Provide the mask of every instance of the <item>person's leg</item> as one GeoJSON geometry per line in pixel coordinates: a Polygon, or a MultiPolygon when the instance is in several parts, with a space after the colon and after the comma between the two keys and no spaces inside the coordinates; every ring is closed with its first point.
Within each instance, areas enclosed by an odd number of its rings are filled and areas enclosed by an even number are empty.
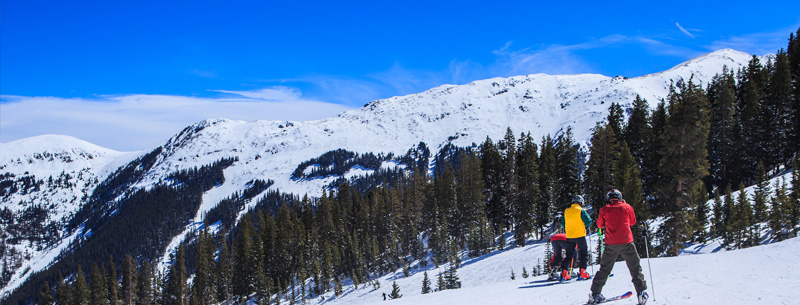
{"type": "Polygon", "coordinates": [[[588,265],[589,256],[588,253],[588,247],[586,237],[582,237],[577,239],[576,238],[576,242],[578,247],[579,263],[579,265],[581,269],[586,269],[588,265]]]}
{"type": "Polygon", "coordinates": [[[630,244],[626,244],[624,250],[620,253],[622,257],[625,261],[628,268],[635,288],[638,293],[642,291],[646,290],[647,286],[642,270],[640,263],[640,258],[637,251],[636,246],[632,243],[628,243],[630,244]]]}
{"type": "Polygon", "coordinates": [[[606,283],[608,276],[610,275],[621,248],[620,245],[606,245],[605,250],[602,254],[600,264],[600,268],[595,275],[592,282],[591,291],[598,294],[601,293],[603,287],[606,283]]]}
{"type": "Polygon", "coordinates": [[[563,246],[564,241],[552,241],[553,251],[554,254],[551,263],[551,269],[556,269],[561,265],[563,258],[563,252],[562,254],[563,246]]]}
{"type": "Polygon", "coordinates": [[[569,270],[569,269],[573,263],[575,250],[575,243],[569,240],[568,239],[565,243],[566,255],[564,260],[562,261],[561,266],[562,270],[569,270]]]}

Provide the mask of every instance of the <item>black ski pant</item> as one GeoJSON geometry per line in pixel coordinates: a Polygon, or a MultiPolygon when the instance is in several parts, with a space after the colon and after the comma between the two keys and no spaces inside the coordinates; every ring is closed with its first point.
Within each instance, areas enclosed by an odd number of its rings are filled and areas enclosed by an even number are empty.
{"type": "MultiPolygon", "coordinates": [[[[566,257],[575,257],[576,260],[578,260],[578,266],[582,269],[586,269],[588,265],[588,258],[589,260],[587,241],[585,235],[584,237],[574,238],[568,238],[567,241],[566,253],[566,257]],[[578,252],[575,256],[576,245],[578,252]]],[[[561,263],[562,269],[567,269],[571,267],[570,265],[572,262],[566,260],[561,263]]]]}
{"type": "Polygon", "coordinates": [[[640,258],[634,244],[632,243],[617,245],[606,245],[605,250],[602,254],[600,264],[600,268],[595,275],[592,283],[591,290],[594,293],[601,293],[602,289],[606,283],[607,279],[611,272],[618,257],[622,257],[626,263],[632,278],[632,282],[636,290],[637,294],[642,291],[646,290],[647,286],[640,264],[640,258]]]}
{"type": "MultiPolygon", "coordinates": [[[[550,265],[552,269],[556,269],[561,266],[562,262],[566,261],[568,265],[572,262],[573,256],[563,254],[563,251],[567,250],[568,246],[567,241],[561,240],[554,240],[551,242],[553,249],[553,257],[550,265]]],[[[574,245],[571,247],[574,249],[574,245]]]]}

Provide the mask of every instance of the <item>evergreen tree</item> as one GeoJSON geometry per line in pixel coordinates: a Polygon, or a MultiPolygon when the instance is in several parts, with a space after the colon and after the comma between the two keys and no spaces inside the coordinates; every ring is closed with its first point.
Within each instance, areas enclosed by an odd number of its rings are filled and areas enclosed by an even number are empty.
{"type": "Polygon", "coordinates": [[[510,277],[512,281],[515,280],[516,276],[515,278],[515,274],[512,267],[511,271],[511,275],[510,277]]]}
{"type": "Polygon", "coordinates": [[[757,166],[756,185],[753,201],[753,223],[757,226],[756,231],[760,231],[760,223],[767,221],[767,202],[770,191],[771,192],[767,174],[763,163],[759,162],[757,166]]]}
{"type": "Polygon", "coordinates": [[[522,274],[520,275],[524,278],[528,278],[529,275],[524,265],[523,264],[522,270],[522,274]]]}
{"type": "Polygon", "coordinates": [[[748,194],[743,190],[743,186],[740,186],[741,191],[737,202],[732,208],[731,212],[732,216],[728,230],[733,236],[734,248],[744,248],[752,245],[751,233],[752,215],[752,210],[751,205],[748,199],[748,194]]]}
{"type": "Polygon", "coordinates": [[[184,245],[181,243],[175,255],[170,254],[172,264],[169,268],[164,289],[164,305],[188,305],[187,295],[188,296],[186,284],[187,274],[185,264],[185,254],[184,245]]]}
{"type": "Polygon", "coordinates": [[[451,264],[451,265],[446,272],[444,279],[446,289],[460,289],[461,287],[461,283],[459,278],[457,274],[457,268],[455,265],[451,264]]]}
{"type": "Polygon", "coordinates": [[[671,255],[678,255],[683,243],[690,240],[697,225],[691,211],[697,208],[698,204],[707,202],[707,198],[702,178],[708,174],[708,167],[706,146],[709,128],[708,109],[708,101],[704,92],[697,87],[691,79],[677,92],[672,87],[669,97],[669,115],[667,123],[667,131],[664,135],[664,149],[661,169],[664,176],[669,182],[661,186],[661,192],[667,204],[668,218],[660,228],[661,248],[671,255]]]}
{"type": "Polygon", "coordinates": [[[779,184],[778,184],[771,200],[768,225],[771,232],[771,238],[778,242],[786,239],[786,235],[783,229],[784,225],[784,215],[782,214],[784,210],[783,205],[788,201],[788,197],[783,187],[779,184]]]}
{"type": "Polygon", "coordinates": [[[153,274],[153,271],[149,261],[145,260],[141,265],[138,272],[136,288],[136,305],[149,305],[154,304],[153,274]]]}
{"type": "Polygon", "coordinates": [[[539,198],[538,163],[537,148],[529,134],[520,137],[520,143],[517,154],[517,171],[518,192],[514,209],[514,215],[515,241],[518,246],[525,246],[525,241],[527,236],[533,233],[535,212],[536,205],[539,198]]]}
{"type": "Polygon", "coordinates": [[[512,228],[513,221],[512,216],[514,212],[513,209],[516,203],[517,188],[516,159],[516,140],[510,128],[508,127],[502,143],[503,153],[504,171],[505,179],[504,177],[503,193],[505,196],[503,204],[502,222],[502,226],[506,231],[512,228]]]}
{"type": "Polygon", "coordinates": [[[549,135],[542,139],[540,156],[539,161],[539,187],[540,195],[536,207],[536,228],[539,232],[539,236],[544,236],[544,231],[548,224],[552,222],[553,213],[558,210],[555,205],[556,195],[556,152],[554,144],[549,135]]]}
{"type": "Polygon", "coordinates": [[[796,217],[797,206],[797,202],[793,200],[785,182],[782,178],[776,191],[776,196],[779,196],[778,200],[782,202],[780,203],[781,229],[781,234],[783,235],[783,239],[787,239],[791,236],[797,236],[797,221],[796,217]]]}
{"type": "MultiPolygon", "coordinates": [[[[713,226],[712,237],[724,237],[725,227],[724,229],[725,224],[722,219],[723,207],[722,198],[717,189],[714,190],[713,221],[713,226]]],[[[726,188],[730,189],[730,185],[726,188]]]]}
{"type": "Polygon", "coordinates": [[[725,192],[723,209],[722,213],[722,226],[724,227],[723,234],[723,243],[729,247],[733,247],[735,240],[734,235],[730,230],[730,226],[732,222],[732,218],[734,218],[733,213],[735,209],[735,202],[732,196],[732,190],[731,186],[728,186],[725,192]]]}
{"type": "Polygon", "coordinates": [[[96,263],[92,265],[91,278],[91,288],[90,305],[103,305],[108,304],[107,294],[104,275],[96,263]]]}
{"type": "Polygon", "coordinates": [[[72,298],[72,291],[70,285],[64,280],[63,276],[59,272],[56,294],[56,301],[58,305],[73,305],[72,298]]]}
{"type": "Polygon", "coordinates": [[[762,120],[764,128],[763,133],[765,144],[764,146],[766,158],[761,160],[765,162],[766,169],[770,170],[780,165],[791,166],[791,156],[798,150],[790,145],[794,136],[790,127],[792,122],[792,116],[793,92],[791,70],[788,54],[782,49],[775,56],[774,66],[769,77],[768,89],[762,110],[762,120]]]}
{"type": "Polygon", "coordinates": [[[794,89],[793,96],[794,97],[791,108],[791,122],[789,128],[790,135],[789,140],[789,149],[793,152],[800,150],[800,27],[795,35],[790,34],[789,45],[787,51],[794,89]]]}
{"type": "Polygon", "coordinates": [[[467,242],[468,234],[470,229],[481,224],[481,218],[485,213],[483,199],[483,184],[480,160],[476,155],[460,152],[459,155],[461,166],[456,177],[456,194],[457,208],[450,222],[454,227],[454,232],[459,245],[463,248],[467,242]]]}
{"type": "Polygon", "coordinates": [[[624,111],[619,103],[612,103],[609,108],[609,113],[606,119],[608,126],[614,131],[614,135],[618,138],[622,136],[622,127],[624,119],[624,111]]]}
{"type": "Polygon", "coordinates": [[[215,303],[215,295],[214,286],[212,282],[214,265],[213,259],[214,251],[213,246],[206,230],[203,230],[198,235],[197,252],[195,256],[194,264],[195,268],[194,278],[192,282],[191,293],[189,304],[194,305],[203,305],[215,303]]]}
{"type": "Polygon", "coordinates": [[[484,198],[486,201],[486,208],[489,220],[497,233],[503,225],[503,214],[505,210],[504,204],[506,200],[506,195],[502,186],[506,185],[504,180],[507,176],[504,174],[503,165],[503,159],[500,152],[488,136],[485,141],[481,146],[481,163],[483,179],[485,184],[484,191],[484,198]]]}
{"type": "Polygon", "coordinates": [[[400,294],[400,289],[396,282],[397,281],[394,281],[392,286],[392,290],[389,296],[390,299],[398,299],[402,297],[402,294],[400,294]]]}
{"type": "Polygon", "coordinates": [[[587,202],[599,204],[598,209],[605,203],[605,195],[611,188],[615,188],[614,181],[615,181],[614,168],[619,159],[620,150],[618,142],[612,128],[607,125],[599,125],[594,128],[590,144],[590,158],[587,162],[587,168],[584,174],[584,179],[586,187],[587,202]]]}
{"type": "Polygon", "coordinates": [[[438,276],[437,285],[436,291],[442,291],[447,289],[447,286],[445,281],[442,272],[440,271],[438,276]]]}
{"type": "Polygon", "coordinates": [[[232,293],[235,297],[240,298],[247,296],[254,292],[254,277],[255,269],[254,254],[256,253],[253,241],[255,235],[254,228],[252,224],[251,217],[243,217],[238,227],[234,241],[234,257],[232,279],[232,293]]]}
{"type": "Polygon", "coordinates": [[[646,152],[646,139],[650,137],[648,124],[649,118],[649,105],[646,100],[637,95],[632,103],[632,107],[628,121],[623,131],[623,137],[629,148],[637,165],[642,166],[646,152]]]}
{"type": "Polygon", "coordinates": [[[78,265],[77,274],[75,282],[73,285],[72,300],[72,305],[86,305],[90,304],[91,293],[80,265],[78,265]]]}
{"type": "Polygon", "coordinates": [[[223,230],[222,234],[223,238],[215,268],[215,282],[218,302],[225,302],[230,305],[232,299],[231,290],[232,261],[228,246],[229,239],[223,230]]]}
{"type": "Polygon", "coordinates": [[[707,94],[710,106],[710,128],[707,147],[710,170],[709,176],[711,184],[723,189],[735,182],[735,167],[737,159],[736,143],[739,136],[738,126],[734,116],[736,112],[735,107],[736,98],[735,91],[736,86],[733,73],[724,65],[722,74],[716,74],[707,88],[707,94]]]}
{"type": "Polygon", "coordinates": [[[800,225],[800,174],[795,170],[800,170],[800,153],[796,153],[793,163],[793,173],[791,183],[791,191],[789,199],[789,203],[791,204],[790,212],[788,221],[793,232],[794,236],[798,236],[798,225],[800,225]]]}
{"type": "Polygon", "coordinates": [[[763,126],[761,120],[762,106],[767,77],[758,57],[754,56],[746,67],[738,73],[737,104],[737,124],[742,128],[739,144],[738,153],[740,160],[737,167],[740,172],[739,176],[745,184],[749,184],[755,174],[756,168],[756,164],[765,157],[762,152],[765,151],[763,135],[764,135],[763,126]]]}
{"type": "Polygon", "coordinates": [[[563,136],[559,138],[556,144],[556,196],[555,201],[558,206],[563,206],[570,203],[573,196],[581,193],[581,184],[578,167],[579,162],[584,160],[578,160],[578,147],[573,140],[571,127],[568,127],[563,136]]]}
{"type": "Polygon", "coordinates": [[[133,305],[134,297],[136,293],[136,263],[130,254],[126,254],[125,258],[123,259],[122,266],[122,280],[121,295],[122,303],[126,305],[133,305]]]}
{"type": "Polygon", "coordinates": [[[50,287],[47,281],[46,280],[39,294],[39,299],[38,304],[41,305],[51,305],[55,302],[52,296],[50,287]]]}
{"type": "Polygon", "coordinates": [[[109,260],[109,266],[108,270],[106,274],[106,279],[107,299],[109,304],[120,304],[120,297],[119,293],[120,289],[120,285],[118,281],[118,276],[115,264],[112,256],[109,260]]]}
{"type": "Polygon", "coordinates": [[[665,145],[663,139],[666,132],[667,118],[666,102],[661,100],[652,114],[648,123],[649,136],[645,143],[645,149],[646,151],[642,166],[641,173],[643,184],[643,193],[650,207],[651,214],[655,216],[663,216],[666,209],[664,201],[658,191],[659,186],[666,184],[666,179],[661,171],[661,162],[663,158],[663,153],[665,145]]]}
{"type": "Polygon", "coordinates": [[[421,293],[424,294],[430,293],[432,290],[431,286],[431,282],[428,276],[427,271],[425,271],[424,274],[424,276],[422,284],[422,288],[421,293]]]}
{"type": "Polygon", "coordinates": [[[335,276],[334,279],[334,292],[337,297],[341,296],[343,293],[343,289],[341,281],[340,281],[338,276],[335,276]]]}

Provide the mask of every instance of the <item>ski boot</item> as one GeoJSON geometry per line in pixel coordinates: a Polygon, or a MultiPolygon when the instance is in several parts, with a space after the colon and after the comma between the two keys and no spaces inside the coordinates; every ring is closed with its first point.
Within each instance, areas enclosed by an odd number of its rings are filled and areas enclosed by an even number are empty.
{"type": "Polygon", "coordinates": [[[566,281],[571,279],[571,278],[570,274],[568,270],[563,270],[561,276],[561,281],[566,281]]]}
{"type": "Polygon", "coordinates": [[[549,275],[548,280],[551,281],[555,281],[559,280],[561,276],[559,271],[558,268],[553,268],[553,269],[549,275]]]}
{"type": "Polygon", "coordinates": [[[597,304],[602,303],[606,301],[606,299],[602,294],[598,293],[591,293],[590,296],[589,301],[588,299],[587,304],[597,304]]]}
{"type": "Polygon", "coordinates": [[[649,296],[646,292],[647,291],[642,291],[638,293],[637,292],[638,303],[639,305],[643,305],[646,304],[647,300],[648,300],[649,296]]]}
{"type": "Polygon", "coordinates": [[[579,279],[580,280],[586,280],[591,278],[591,275],[586,272],[586,269],[581,268],[579,274],[578,273],[579,279]]]}

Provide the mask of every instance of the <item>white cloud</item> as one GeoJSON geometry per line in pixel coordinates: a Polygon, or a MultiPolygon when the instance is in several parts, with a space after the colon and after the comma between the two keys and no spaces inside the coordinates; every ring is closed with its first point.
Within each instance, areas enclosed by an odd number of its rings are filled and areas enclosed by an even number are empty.
{"type": "Polygon", "coordinates": [[[675,24],[681,32],[693,39],[696,37],[692,34],[678,23],[679,22],[675,22],[675,24]]]}
{"type": "Polygon", "coordinates": [[[224,93],[228,93],[255,99],[270,101],[291,101],[300,100],[302,93],[296,88],[281,86],[275,86],[275,87],[259,89],[260,90],[244,91],[213,90],[212,91],[224,93]]]}
{"type": "Polygon", "coordinates": [[[351,108],[343,105],[323,102],[300,98],[299,91],[291,88],[278,87],[252,91],[229,91],[243,97],[231,98],[206,98],[160,95],[138,95],[104,96],[96,98],[67,98],[43,97],[2,96],[0,116],[0,141],[5,142],[43,134],[61,134],[73,136],[112,149],[126,151],[149,149],[158,145],[185,127],[205,119],[223,117],[238,120],[252,121],[257,120],[286,120],[301,121],[319,119],[335,115],[351,108]]]}
{"type": "Polygon", "coordinates": [[[729,48],[757,55],[764,55],[776,53],[781,48],[786,48],[789,35],[797,29],[798,25],[793,26],[769,32],[754,33],[728,37],[727,38],[711,42],[706,48],[711,51],[720,49],[729,48]]]}

